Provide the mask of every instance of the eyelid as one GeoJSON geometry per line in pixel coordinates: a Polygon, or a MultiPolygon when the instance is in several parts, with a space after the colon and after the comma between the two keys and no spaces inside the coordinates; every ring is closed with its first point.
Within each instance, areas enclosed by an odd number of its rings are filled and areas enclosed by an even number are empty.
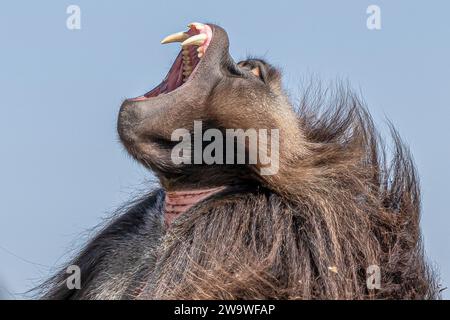
{"type": "Polygon", "coordinates": [[[266,76],[266,72],[263,65],[259,64],[253,68],[249,70],[253,75],[255,77],[259,79],[264,83],[266,83],[266,79],[265,74],[266,76]],[[256,68],[258,68],[259,74],[260,75],[256,75],[252,70],[256,68]]]}
{"type": "Polygon", "coordinates": [[[261,63],[257,62],[251,63],[241,62],[241,63],[234,65],[230,65],[228,68],[229,73],[233,75],[242,77],[243,76],[247,74],[249,75],[247,76],[255,77],[264,83],[266,83],[266,74],[265,65],[261,63]],[[259,76],[255,74],[252,70],[256,68],[258,68],[259,72],[259,76]]]}

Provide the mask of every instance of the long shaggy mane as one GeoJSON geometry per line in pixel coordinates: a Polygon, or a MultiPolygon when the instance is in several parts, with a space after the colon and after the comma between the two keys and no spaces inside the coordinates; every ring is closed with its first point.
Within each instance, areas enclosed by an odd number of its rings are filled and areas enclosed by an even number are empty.
{"type": "MultiPolygon", "coordinates": [[[[389,155],[362,100],[343,85],[332,91],[324,91],[316,86],[309,86],[303,94],[296,109],[299,125],[305,133],[308,156],[281,169],[286,171],[284,183],[276,189],[266,185],[232,187],[198,204],[176,220],[168,230],[161,226],[159,233],[152,232],[152,239],[158,238],[157,245],[149,245],[151,253],[138,253],[150,258],[137,260],[133,270],[139,270],[139,275],[126,283],[116,280],[121,286],[106,288],[101,283],[97,286],[105,298],[107,290],[128,298],[149,299],[437,299],[439,295],[436,277],[428,266],[424,253],[419,225],[421,204],[418,179],[412,157],[391,124],[393,153],[389,155]],[[381,272],[381,288],[369,289],[367,285],[367,267],[377,265],[381,272]]],[[[117,248],[96,248],[91,246],[91,250],[102,250],[102,259],[89,252],[90,266],[104,264],[104,257],[117,248]]],[[[47,298],[55,298],[53,287],[62,284],[60,275],[47,282],[47,298]]],[[[117,227],[113,232],[115,239],[120,231],[117,227]]],[[[80,294],[79,298],[87,298],[92,296],[80,294]]],[[[97,273],[104,272],[97,267],[97,273]]],[[[128,250],[136,250],[127,245],[128,250]]]]}
{"type": "Polygon", "coordinates": [[[344,86],[338,86],[333,92],[325,92],[318,86],[310,86],[305,91],[297,109],[299,125],[304,129],[310,152],[309,157],[288,168],[290,178],[277,194],[264,188],[251,191],[218,195],[201,204],[177,221],[165,236],[159,249],[159,259],[141,297],[163,298],[226,299],[246,298],[251,299],[361,299],[374,298],[431,299],[439,297],[434,276],[425,261],[419,226],[420,214],[420,194],[416,171],[410,153],[391,124],[393,151],[389,165],[384,145],[375,129],[372,118],[359,98],[344,86]],[[366,269],[372,265],[379,266],[381,273],[381,289],[368,290],[366,269]]]}

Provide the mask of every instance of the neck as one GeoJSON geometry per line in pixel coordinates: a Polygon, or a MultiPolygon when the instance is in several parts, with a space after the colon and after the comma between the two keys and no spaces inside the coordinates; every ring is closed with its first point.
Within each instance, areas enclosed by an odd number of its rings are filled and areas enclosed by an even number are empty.
{"type": "Polygon", "coordinates": [[[188,210],[193,206],[203,200],[216,193],[223,190],[225,187],[215,187],[217,188],[203,189],[194,189],[178,191],[166,191],[165,200],[165,221],[168,228],[176,218],[188,210]]]}

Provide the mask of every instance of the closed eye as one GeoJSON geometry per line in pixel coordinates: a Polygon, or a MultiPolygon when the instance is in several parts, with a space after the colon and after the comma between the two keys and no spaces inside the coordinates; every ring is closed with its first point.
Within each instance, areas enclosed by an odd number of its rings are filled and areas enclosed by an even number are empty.
{"type": "Polygon", "coordinates": [[[233,64],[229,64],[227,68],[227,72],[230,76],[239,77],[243,77],[245,75],[243,71],[237,66],[233,64]]]}

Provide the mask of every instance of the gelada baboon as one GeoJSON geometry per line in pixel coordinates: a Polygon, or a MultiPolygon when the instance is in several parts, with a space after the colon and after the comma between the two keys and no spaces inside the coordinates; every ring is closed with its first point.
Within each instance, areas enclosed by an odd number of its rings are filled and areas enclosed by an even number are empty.
{"type": "MultiPolygon", "coordinates": [[[[226,33],[221,27],[211,24],[191,23],[187,31],[168,36],[162,43],[182,42],[182,49],[163,82],[144,96],[124,101],[118,119],[118,130],[122,143],[131,155],[155,174],[161,186],[131,205],[100,231],[69,264],[81,268],[81,290],[69,290],[66,284],[66,268],[44,283],[42,297],[46,299],[380,299],[433,299],[439,297],[435,277],[425,261],[419,225],[420,195],[415,169],[408,151],[403,145],[396,131],[392,129],[394,154],[387,156],[369,114],[358,97],[340,84],[331,95],[310,85],[295,108],[282,88],[280,71],[263,60],[253,58],[236,64],[228,53],[229,41],[226,33]],[[172,134],[182,127],[192,134],[196,120],[201,122],[202,130],[215,129],[215,133],[231,129],[278,130],[278,171],[273,174],[260,174],[266,165],[259,160],[253,163],[180,163],[173,161],[173,149],[180,142],[172,134]],[[378,266],[380,280],[377,286],[368,286],[368,266],[378,266]]],[[[252,151],[247,139],[241,146],[247,156],[252,151]]],[[[231,150],[224,150],[226,158],[231,150]]]]}

